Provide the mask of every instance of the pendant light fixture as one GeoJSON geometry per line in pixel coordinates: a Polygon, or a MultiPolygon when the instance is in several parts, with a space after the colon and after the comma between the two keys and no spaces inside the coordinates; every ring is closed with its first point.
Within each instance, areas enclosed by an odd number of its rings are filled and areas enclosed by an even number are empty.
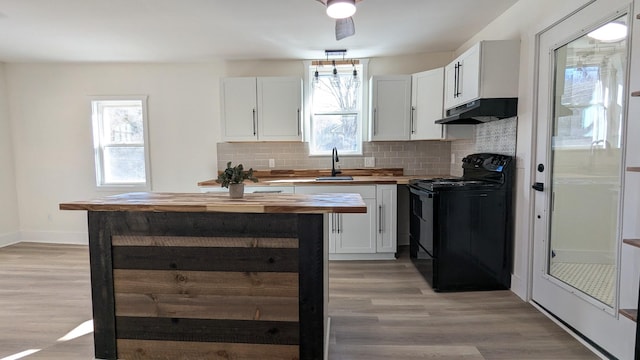
{"type": "Polygon", "coordinates": [[[361,83],[360,80],[354,61],[352,60],[353,71],[353,75],[352,84],[355,88],[359,88],[361,83]]]}
{"type": "Polygon", "coordinates": [[[319,78],[319,74],[317,66],[316,67],[316,71],[315,69],[314,76],[312,81],[312,85],[315,89],[316,88],[319,86],[320,82],[319,78]]]}
{"type": "Polygon", "coordinates": [[[326,12],[329,17],[337,19],[342,19],[350,17],[355,14],[356,11],[355,0],[327,0],[327,7],[326,12]]]}
{"type": "Polygon", "coordinates": [[[331,80],[332,85],[335,87],[339,87],[340,85],[340,77],[339,77],[335,62],[335,60],[332,61],[333,68],[331,80]]]}

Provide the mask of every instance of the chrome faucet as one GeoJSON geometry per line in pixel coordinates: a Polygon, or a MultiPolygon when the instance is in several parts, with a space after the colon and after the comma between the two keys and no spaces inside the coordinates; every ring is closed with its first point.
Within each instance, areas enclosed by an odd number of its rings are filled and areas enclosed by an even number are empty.
{"type": "Polygon", "coordinates": [[[332,165],[331,176],[334,177],[338,174],[342,173],[341,172],[340,170],[336,170],[335,165],[335,163],[339,162],[338,152],[336,147],[333,147],[332,152],[332,165]]]}

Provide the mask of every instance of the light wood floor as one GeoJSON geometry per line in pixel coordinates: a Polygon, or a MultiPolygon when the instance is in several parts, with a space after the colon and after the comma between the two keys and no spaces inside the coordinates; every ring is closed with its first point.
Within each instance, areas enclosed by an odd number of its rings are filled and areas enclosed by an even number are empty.
{"type": "MultiPolygon", "coordinates": [[[[404,254],[396,261],[360,262],[333,262],[330,266],[330,313],[332,320],[330,360],[373,359],[413,360],[412,359],[596,359],[594,355],[543,315],[508,291],[449,293],[434,293],[404,254]]],[[[0,358],[31,349],[42,349],[24,358],[56,360],[93,359],[92,333],[63,343],[56,340],[78,325],[91,318],[88,248],[84,246],[21,243],[0,249],[0,358]]]]}

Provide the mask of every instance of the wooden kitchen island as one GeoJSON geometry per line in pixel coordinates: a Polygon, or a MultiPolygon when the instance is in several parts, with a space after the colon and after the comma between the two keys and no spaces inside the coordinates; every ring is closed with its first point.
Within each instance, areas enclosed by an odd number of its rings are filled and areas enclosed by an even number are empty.
{"type": "Polygon", "coordinates": [[[244,199],[231,199],[225,194],[128,193],[94,200],[62,203],[60,210],[88,210],[89,241],[94,327],[95,358],[103,359],[324,359],[327,330],[327,248],[323,241],[323,213],[365,213],[367,208],[359,194],[330,194],[308,195],[282,194],[246,194],[244,199]]]}

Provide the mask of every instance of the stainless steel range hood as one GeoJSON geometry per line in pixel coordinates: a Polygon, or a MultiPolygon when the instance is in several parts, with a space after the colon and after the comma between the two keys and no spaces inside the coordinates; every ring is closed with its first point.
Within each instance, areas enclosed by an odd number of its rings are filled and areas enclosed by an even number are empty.
{"type": "Polygon", "coordinates": [[[438,124],[477,124],[517,116],[517,108],[518,98],[486,98],[484,99],[478,99],[451,109],[447,110],[445,118],[434,122],[438,124]]]}

